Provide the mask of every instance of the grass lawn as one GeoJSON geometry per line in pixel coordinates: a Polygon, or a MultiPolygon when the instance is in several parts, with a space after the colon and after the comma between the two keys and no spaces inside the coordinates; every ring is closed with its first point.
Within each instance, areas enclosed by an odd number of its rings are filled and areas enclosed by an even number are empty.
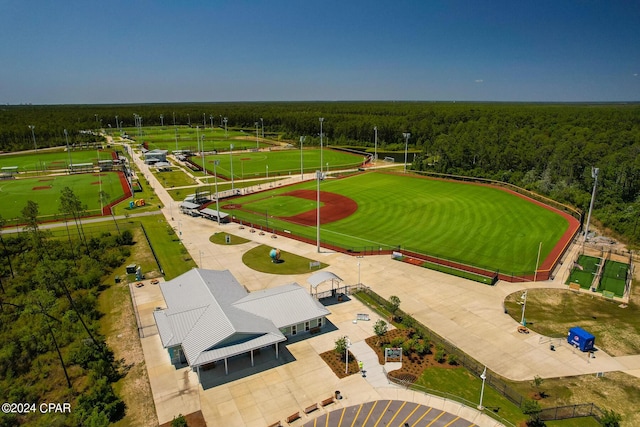
{"type": "MultiPolygon", "coordinates": [[[[196,122],[191,126],[142,127],[142,136],[138,136],[138,128],[124,128],[130,138],[141,144],[146,142],[150,150],[159,149],[171,151],[180,150],[189,150],[193,152],[199,151],[200,144],[196,141],[199,136],[206,152],[229,150],[231,144],[235,145],[233,150],[250,149],[256,149],[255,133],[249,133],[228,128],[226,134],[224,128],[216,127],[212,129],[208,123],[205,129],[201,125],[196,130],[196,122]]],[[[271,146],[259,140],[258,146],[263,147],[271,146]]]]}
{"type": "MultiPolygon", "coordinates": [[[[618,356],[640,354],[640,307],[634,302],[629,303],[626,308],[621,308],[618,302],[591,295],[587,293],[578,293],[568,290],[546,289],[530,289],[527,293],[526,317],[529,328],[545,336],[566,338],[569,328],[579,326],[596,336],[596,346],[612,356],[618,356]]],[[[518,322],[521,318],[522,308],[516,301],[520,297],[521,291],[508,296],[505,300],[505,306],[512,318],[518,322]]]]}
{"type": "MultiPolygon", "coordinates": [[[[468,406],[474,407],[478,405],[481,391],[482,383],[481,379],[472,375],[465,367],[451,368],[430,367],[424,370],[422,375],[415,383],[418,387],[433,390],[441,392],[437,394],[447,393],[451,395],[463,398],[468,406]]],[[[522,412],[519,407],[511,402],[489,386],[485,386],[485,390],[483,398],[483,406],[492,411],[501,417],[510,421],[515,424],[528,418],[522,412]]]]}
{"type": "MultiPolygon", "coordinates": [[[[280,176],[299,175],[301,171],[301,151],[296,149],[284,150],[252,152],[247,151],[205,156],[206,169],[213,173],[214,161],[218,160],[220,164],[216,168],[218,175],[230,179],[231,175],[231,162],[233,162],[233,175],[235,179],[244,179],[271,176],[280,176]]],[[[353,168],[360,166],[364,159],[362,156],[324,148],[322,152],[323,170],[328,166],[330,170],[335,170],[353,168]]],[[[302,149],[302,161],[305,173],[310,173],[320,169],[320,149],[302,149]]],[[[202,166],[202,161],[201,157],[193,156],[190,161],[202,166]]]]}
{"type": "Polygon", "coordinates": [[[228,233],[223,232],[219,232],[212,235],[209,240],[214,244],[225,245],[236,245],[245,243],[250,242],[250,240],[243,238],[239,236],[228,233]],[[226,240],[227,236],[229,236],[229,244],[226,240]]]}
{"type": "Polygon", "coordinates": [[[28,200],[37,201],[41,220],[52,219],[56,216],[60,217],[59,210],[59,199],[61,190],[65,187],[70,187],[85,206],[89,215],[96,215],[101,213],[100,208],[101,204],[99,196],[100,188],[109,195],[109,200],[114,200],[124,195],[124,191],[120,182],[120,178],[116,172],[104,172],[99,174],[95,173],[67,175],[45,176],[33,178],[0,181],[0,203],[2,216],[8,220],[22,217],[21,212],[28,200]]]}
{"type": "MultiPolygon", "coordinates": [[[[302,274],[312,272],[308,264],[314,260],[299,256],[285,251],[281,251],[280,263],[274,263],[269,256],[270,251],[277,246],[277,241],[274,241],[274,246],[261,245],[246,252],[243,256],[242,260],[248,267],[261,272],[275,274],[302,274]]],[[[321,263],[320,267],[314,267],[314,271],[327,267],[327,264],[321,263]]]]}
{"type": "MultiPolygon", "coordinates": [[[[340,179],[327,179],[321,183],[321,191],[341,194],[357,202],[358,208],[356,213],[344,219],[323,225],[321,229],[321,241],[355,250],[401,247],[418,252],[438,256],[505,273],[519,273],[532,272],[535,268],[539,242],[543,242],[541,256],[543,260],[569,226],[567,220],[555,213],[505,191],[491,187],[392,174],[371,172],[340,179]]],[[[221,209],[245,221],[266,226],[265,211],[269,211],[269,226],[289,230],[293,233],[315,240],[315,227],[306,227],[281,220],[273,215],[282,203],[280,194],[297,189],[316,189],[316,181],[232,199],[233,203],[242,205],[242,210],[221,209]]]]}
{"type": "Polygon", "coordinates": [[[180,187],[185,186],[193,185],[197,184],[195,180],[190,176],[180,169],[175,168],[170,171],[165,171],[159,172],[151,168],[153,174],[164,188],[180,187]]]}
{"type": "Polygon", "coordinates": [[[9,167],[18,166],[18,171],[22,173],[29,171],[42,171],[67,168],[70,161],[74,164],[85,163],[92,163],[97,165],[99,160],[107,160],[112,159],[112,149],[99,149],[73,150],[68,152],[63,148],[57,149],[49,149],[33,152],[17,153],[4,155],[0,156],[0,167],[9,167]]]}

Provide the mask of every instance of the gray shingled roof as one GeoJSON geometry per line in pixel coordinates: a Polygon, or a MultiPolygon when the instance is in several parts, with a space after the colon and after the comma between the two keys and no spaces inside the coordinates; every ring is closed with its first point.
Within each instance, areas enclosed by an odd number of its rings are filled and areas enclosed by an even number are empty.
{"type": "Polygon", "coordinates": [[[306,321],[314,318],[326,316],[330,313],[298,285],[292,284],[249,294],[228,270],[222,271],[194,269],[168,282],[159,284],[168,308],[164,310],[156,310],[154,314],[162,343],[165,348],[181,344],[189,365],[196,366],[219,360],[287,340],[278,328],[306,321]]]}

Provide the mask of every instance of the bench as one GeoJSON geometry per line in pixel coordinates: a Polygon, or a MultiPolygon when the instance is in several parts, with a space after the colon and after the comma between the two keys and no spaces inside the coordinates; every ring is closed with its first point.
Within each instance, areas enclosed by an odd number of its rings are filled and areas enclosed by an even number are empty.
{"type": "Polygon", "coordinates": [[[576,283],[570,283],[569,285],[569,289],[573,291],[579,292],[581,288],[580,284],[576,283]]]}
{"type": "Polygon", "coordinates": [[[288,422],[286,423],[291,423],[299,419],[300,419],[300,413],[298,412],[295,413],[287,417],[286,421],[288,422]]]}
{"type": "Polygon", "coordinates": [[[311,328],[309,332],[311,333],[309,334],[315,334],[320,332],[321,330],[321,328],[319,327],[313,327],[315,328],[311,328]]]}
{"type": "Polygon", "coordinates": [[[317,403],[313,403],[315,404],[309,406],[304,409],[304,413],[307,414],[308,414],[316,410],[318,410],[318,406],[317,403]]]}
{"type": "Polygon", "coordinates": [[[322,407],[325,407],[335,402],[333,396],[322,401],[321,404],[322,407]]]}

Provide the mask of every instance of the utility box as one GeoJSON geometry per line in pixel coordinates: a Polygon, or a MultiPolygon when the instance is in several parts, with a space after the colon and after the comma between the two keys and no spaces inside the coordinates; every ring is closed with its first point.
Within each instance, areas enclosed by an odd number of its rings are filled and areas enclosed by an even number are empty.
{"type": "Polygon", "coordinates": [[[593,350],[595,341],[595,336],[591,334],[585,330],[579,327],[572,327],[568,333],[567,342],[572,345],[579,348],[581,351],[585,352],[593,350]]]}
{"type": "Polygon", "coordinates": [[[137,265],[135,264],[131,264],[126,266],[126,273],[129,274],[134,274],[136,273],[137,265]]]}

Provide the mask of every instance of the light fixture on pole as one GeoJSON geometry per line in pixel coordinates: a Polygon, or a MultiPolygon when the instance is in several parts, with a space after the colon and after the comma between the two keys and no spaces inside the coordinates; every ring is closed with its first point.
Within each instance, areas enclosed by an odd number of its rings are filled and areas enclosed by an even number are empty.
{"type": "Polygon", "coordinates": [[[214,160],[214,170],[215,190],[216,205],[217,215],[217,221],[219,226],[220,224],[220,220],[219,201],[218,193],[217,176],[217,169],[216,169],[220,162],[220,160],[214,160]]]}
{"type": "Polygon", "coordinates": [[[346,365],[345,370],[345,374],[348,374],[348,366],[349,360],[348,362],[349,349],[351,345],[351,342],[348,336],[345,336],[345,346],[346,360],[345,358],[346,365]]]}
{"type": "Polygon", "coordinates": [[[30,125],[28,126],[32,133],[32,135],[34,146],[34,150],[37,151],[37,147],[36,142],[34,130],[35,126],[34,125],[30,125]]]}
{"type": "Polygon", "coordinates": [[[485,384],[486,376],[486,367],[485,365],[483,372],[480,377],[482,380],[482,385],[481,390],[480,401],[478,406],[477,409],[481,411],[484,409],[483,402],[483,397],[485,384]]]}
{"type": "Polygon", "coordinates": [[[378,136],[378,132],[377,126],[374,126],[374,163],[377,162],[377,150],[378,136]]]}
{"type": "Polygon", "coordinates": [[[316,171],[317,189],[317,252],[320,253],[320,181],[322,176],[322,172],[320,171],[316,171]]]}
{"type": "Polygon", "coordinates": [[[520,304],[522,304],[522,311],[521,322],[520,322],[522,326],[526,326],[525,312],[526,308],[527,294],[528,291],[524,291],[520,298],[521,300],[520,304]]]}
{"type": "Polygon", "coordinates": [[[320,117],[322,118],[319,118],[320,124],[320,172],[322,172],[323,160],[323,126],[324,118],[320,117]]]}
{"type": "Polygon", "coordinates": [[[303,156],[303,143],[305,139],[305,136],[300,136],[300,154],[301,180],[305,179],[304,178],[303,156]]]}
{"type": "Polygon", "coordinates": [[[584,234],[584,240],[583,240],[585,243],[588,236],[588,233],[591,215],[594,203],[596,191],[597,182],[599,170],[599,168],[592,167],[592,178],[594,178],[594,182],[591,199],[590,204],[587,221],[584,234]]]}
{"type": "Polygon", "coordinates": [[[405,150],[404,169],[404,173],[408,172],[407,171],[407,163],[408,145],[408,141],[411,135],[410,133],[406,132],[402,134],[403,135],[405,139],[405,150]]]}

